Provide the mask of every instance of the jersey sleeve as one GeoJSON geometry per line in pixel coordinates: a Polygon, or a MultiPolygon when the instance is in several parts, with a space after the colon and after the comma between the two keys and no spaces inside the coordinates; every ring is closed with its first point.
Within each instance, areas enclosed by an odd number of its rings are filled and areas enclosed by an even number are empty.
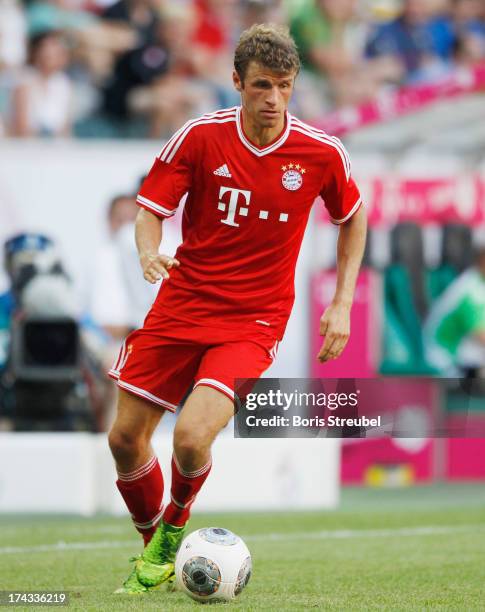
{"type": "Polygon", "coordinates": [[[324,183],[320,194],[333,224],[342,224],[349,220],[362,204],[360,192],[351,175],[350,161],[347,152],[338,139],[333,139],[335,143],[330,164],[326,169],[324,183]]]}
{"type": "Polygon", "coordinates": [[[166,143],[143,182],[137,196],[137,204],[160,217],[167,218],[174,215],[182,198],[190,189],[192,184],[194,151],[196,146],[195,137],[189,127],[185,126],[166,143]]]}

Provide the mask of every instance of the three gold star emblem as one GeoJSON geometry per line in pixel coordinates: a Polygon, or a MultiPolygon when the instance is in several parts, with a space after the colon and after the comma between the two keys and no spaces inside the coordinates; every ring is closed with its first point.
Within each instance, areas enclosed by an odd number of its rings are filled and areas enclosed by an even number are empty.
{"type": "Polygon", "coordinates": [[[296,164],[291,162],[292,163],[290,163],[286,165],[282,165],[281,168],[282,171],[285,172],[289,169],[294,169],[298,171],[302,174],[306,173],[306,169],[301,166],[300,164],[296,164]]]}

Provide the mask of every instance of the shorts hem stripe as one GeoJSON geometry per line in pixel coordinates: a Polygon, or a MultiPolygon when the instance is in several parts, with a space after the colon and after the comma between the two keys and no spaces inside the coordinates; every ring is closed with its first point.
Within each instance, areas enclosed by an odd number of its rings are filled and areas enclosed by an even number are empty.
{"type": "Polygon", "coordinates": [[[211,387],[223,393],[233,401],[234,401],[235,397],[234,391],[229,387],[221,382],[214,379],[203,378],[195,382],[194,389],[198,386],[202,385],[211,387]]]}
{"type": "Polygon", "coordinates": [[[116,380],[119,387],[138,396],[162,407],[172,412],[176,412],[177,406],[173,404],[155,396],[147,391],[130,384],[123,381],[118,377],[116,380]]]}

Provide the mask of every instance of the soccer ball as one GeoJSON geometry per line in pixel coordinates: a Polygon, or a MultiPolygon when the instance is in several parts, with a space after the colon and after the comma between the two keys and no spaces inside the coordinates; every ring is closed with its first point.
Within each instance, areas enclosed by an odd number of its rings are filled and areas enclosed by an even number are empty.
{"type": "Polygon", "coordinates": [[[213,527],[200,529],[189,534],[183,541],[177,554],[175,564],[175,574],[178,587],[192,598],[200,602],[215,601],[228,601],[235,598],[247,584],[250,578],[252,569],[250,552],[242,539],[230,531],[223,528],[213,527]]]}

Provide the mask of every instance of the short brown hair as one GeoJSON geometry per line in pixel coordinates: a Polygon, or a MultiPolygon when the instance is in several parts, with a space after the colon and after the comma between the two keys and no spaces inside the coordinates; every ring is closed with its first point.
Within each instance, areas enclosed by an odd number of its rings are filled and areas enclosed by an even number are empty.
{"type": "Polygon", "coordinates": [[[276,72],[285,74],[292,72],[298,73],[300,69],[300,61],[296,44],[286,27],[272,24],[255,24],[242,33],[235,50],[234,67],[241,80],[244,80],[249,63],[254,61],[276,72]]]}

